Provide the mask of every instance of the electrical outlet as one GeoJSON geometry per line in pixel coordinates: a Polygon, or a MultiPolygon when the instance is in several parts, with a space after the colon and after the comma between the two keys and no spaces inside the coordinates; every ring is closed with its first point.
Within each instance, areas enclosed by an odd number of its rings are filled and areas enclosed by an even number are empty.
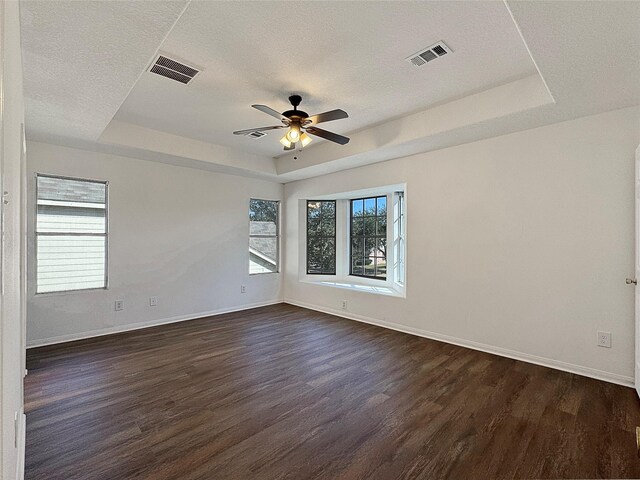
{"type": "Polygon", "coordinates": [[[597,345],[601,347],[610,348],[611,348],[611,334],[610,332],[598,331],[597,334],[597,345]]]}
{"type": "Polygon", "coordinates": [[[244,293],[242,294],[246,293],[246,285],[241,285],[240,291],[242,292],[240,293],[244,293]]]}
{"type": "Polygon", "coordinates": [[[115,303],[115,311],[120,311],[124,309],[124,301],[122,300],[116,300],[115,303]]]}
{"type": "Polygon", "coordinates": [[[348,306],[347,300],[343,300],[342,303],[342,310],[347,310],[348,306]]]}
{"type": "Polygon", "coordinates": [[[149,305],[153,307],[156,306],[157,306],[158,298],[159,297],[153,296],[149,298],[149,305]]]}

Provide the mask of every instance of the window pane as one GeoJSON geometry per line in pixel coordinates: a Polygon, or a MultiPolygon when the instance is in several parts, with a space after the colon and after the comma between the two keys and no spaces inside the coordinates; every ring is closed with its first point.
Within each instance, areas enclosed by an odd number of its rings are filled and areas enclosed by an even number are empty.
{"type": "Polygon", "coordinates": [[[105,204],[106,200],[106,184],[102,182],[98,182],[85,180],[43,176],[38,175],[37,180],[38,200],[54,202],[63,202],[84,203],[105,204]]]}
{"type": "Polygon", "coordinates": [[[336,255],[335,238],[325,238],[322,247],[322,256],[320,264],[321,266],[321,273],[330,274],[335,274],[336,255]]]}
{"type": "Polygon", "coordinates": [[[321,219],[319,218],[309,218],[307,224],[307,235],[310,236],[316,236],[321,235],[321,219]]]}
{"type": "Polygon", "coordinates": [[[374,238],[366,238],[365,236],[364,243],[364,252],[365,256],[369,256],[376,255],[374,251],[376,247],[376,239],[374,238]]]}
{"type": "Polygon", "coordinates": [[[327,217],[323,216],[321,224],[321,235],[326,236],[334,236],[335,234],[335,218],[331,217],[327,217]]]}
{"type": "Polygon", "coordinates": [[[354,275],[360,275],[386,279],[386,265],[387,221],[386,217],[387,201],[387,196],[380,196],[356,200],[352,200],[352,207],[350,241],[351,268],[350,273],[354,275]]]}
{"type": "Polygon", "coordinates": [[[250,220],[251,234],[266,235],[276,235],[277,217],[277,212],[278,202],[273,201],[250,199],[250,220]]]}
{"type": "Polygon", "coordinates": [[[277,219],[278,201],[273,201],[250,199],[250,235],[277,235],[277,219]]]}
{"type": "Polygon", "coordinates": [[[322,265],[322,244],[316,239],[311,239],[308,244],[307,255],[307,265],[308,273],[321,273],[322,265]]]}
{"type": "Polygon", "coordinates": [[[352,219],[351,236],[363,236],[364,234],[364,225],[365,219],[360,217],[355,217],[352,219]]]}
{"type": "Polygon", "coordinates": [[[277,212],[278,202],[276,201],[252,199],[250,201],[250,220],[255,221],[269,222],[275,224],[277,220],[277,212]]]}
{"type": "Polygon", "coordinates": [[[364,209],[365,215],[373,215],[377,214],[375,212],[376,202],[375,198],[369,198],[364,200],[364,209]]]}
{"type": "Polygon", "coordinates": [[[37,276],[37,293],[95,288],[103,288],[105,284],[105,253],[106,237],[102,235],[94,236],[39,235],[36,240],[37,276]]]}
{"type": "Polygon", "coordinates": [[[309,219],[314,218],[319,218],[321,214],[322,208],[322,202],[308,202],[307,207],[308,205],[307,211],[308,217],[309,219]]]}
{"type": "Polygon", "coordinates": [[[104,204],[99,208],[89,208],[80,204],[77,206],[68,206],[71,202],[63,202],[67,205],[52,205],[40,204],[47,201],[39,200],[37,208],[37,223],[36,228],[39,233],[45,232],[48,233],[54,232],[67,233],[106,233],[106,221],[105,208],[104,204]]]}
{"type": "Polygon", "coordinates": [[[363,212],[363,200],[355,200],[353,201],[352,202],[352,213],[354,217],[362,216],[363,212]]]}
{"type": "Polygon", "coordinates": [[[376,231],[376,217],[365,217],[364,220],[364,235],[367,236],[374,236],[376,231]]]}
{"type": "Polygon", "coordinates": [[[335,234],[335,201],[307,201],[307,274],[322,274],[335,275],[336,265],[335,234]]]}
{"type": "Polygon", "coordinates": [[[351,243],[351,256],[363,257],[364,255],[364,239],[362,238],[352,238],[351,243]]]}
{"type": "Polygon", "coordinates": [[[322,202],[322,215],[327,217],[331,217],[335,218],[335,216],[336,206],[335,201],[324,201],[326,202],[322,202]]]}
{"type": "Polygon", "coordinates": [[[381,236],[386,236],[387,232],[386,227],[387,223],[387,219],[386,215],[385,215],[377,217],[376,235],[381,236]]]}
{"type": "Polygon", "coordinates": [[[364,270],[363,274],[369,276],[374,276],[375,274],[375,266],[374,257],[366,256],[364,257],[363,266],[364,270]]]}
{"type": "Polygon", "coordinates": [[[352,260],[351,273],[354,275],[362,275],[364,274],[364,270],[362,264],[362,259],[358,259],[354,258],[352,260]]]}
{"type": "Polygon", "coordinates": [[[381,278],[385,278],[386,276],[386,259],[382,257],[376,257],[376,276],[381,278]]]}
{"type": "Polygon", "coordinates": [[[266,237],[268,238],[251,237],[249,242],[250,264],[250,273],[268,273],[277,272],[277,237],[266,237]]]}

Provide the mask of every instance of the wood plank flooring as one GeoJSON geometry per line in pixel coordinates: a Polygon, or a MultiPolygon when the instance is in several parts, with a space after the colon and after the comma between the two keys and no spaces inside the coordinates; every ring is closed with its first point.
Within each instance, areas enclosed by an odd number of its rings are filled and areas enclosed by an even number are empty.
{"type": "Polygon", "coordinates": [[[640,424],[640,407],[631,389],[283,304],[89,340],[29,350],[25,389],[27,418],[26,475],[27,480],[212,479],[353,479],[640,478],[640,461],[635,453],[634,427],[640,424]]]}

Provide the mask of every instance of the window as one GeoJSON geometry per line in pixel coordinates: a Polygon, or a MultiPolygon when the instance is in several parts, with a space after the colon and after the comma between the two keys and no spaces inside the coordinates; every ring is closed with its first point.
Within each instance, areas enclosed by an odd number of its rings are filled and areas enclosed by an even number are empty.
{"type": "Polygon", "coordinates": [[[351,200],[350,217],[350,275],[382,279],[386,279],[387,265],[387,196],[382,196],[351,200]]]}
{"type": "Polygon", "coordinates": [[[336,275],[336,202],[332,200],[328,201],[307,201],[307,274],[315,274],[336,275]]]}
{"type": "Polygon", "coordinates": [[[328,196],[321,200],[306,200],[301,204],[299,229],[302,242],[306,231],[306,250],[302,244],[299,253],[299,278],[302,282],[375,294],[404,297],[406,293],[405,269],[406,257],[406,222],[404,184],[396,184],[349,192],[342,192],[332,198],[328,196]]]}
{"type": "Polygon", "coordinates": [[[249,274],[274,273],[278,272],[279,266],[279,202],[275,201],[254,199],[250,199],[250,209],[249,213],[250,227],[249,250],[249,274]]]}
{"type": "Polygon", "coordinates": [[[107,253],[108,231],[107,202],[107,182],[59,177],[44,175],[36,175],[36,293],[46,293],[101,288],[107,288],[107,253]]]}

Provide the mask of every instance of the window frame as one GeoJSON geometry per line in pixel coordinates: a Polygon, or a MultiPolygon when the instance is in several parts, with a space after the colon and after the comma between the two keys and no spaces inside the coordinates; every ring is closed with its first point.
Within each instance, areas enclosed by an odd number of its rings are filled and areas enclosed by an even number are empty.
{"type": "Polygon", "coordinates": [[[109,234],[110,230],[109,199],[109,181],[52,174],[40,173],[36,172],[34,176],[35,182],[34,229],[34,260],[35,264],[34,272],[35,280],[34,285],[35,291],[35,295],[56,295],[105,290],[109,290],[109,234]],[[68,290],[59,290],[43,292],[38,292],[38,236],[103,236],[105,240],[104,267],[104,286],[100,287],[79,288],[68,290]],[[48,232],[38,232],[38,177],[44,177],[65,180],[104,184],[105,186],[105,233],[70,233],[48,232]]]}
{"type": "MultiPolygon", "coordinates": [[[[326,275],[335,276],[337,273],[337,265],[338,261],[337,254],[337,219],[338,211],[337,213],[338,204],[336,200],[314,200],[308,199],[306,202],[306,208],[305,213],[306,217],[305,228],[306,245],[305,260],[306,275],[314,275],[312,276],[326,275]],[[316,236],[311,238],[322,238],[324,239],[333,238],[334,242],[333,247],[333,272],[309,272],[309,244],[310,240],[309,231],[309,204],[315,202],[326,203],[328,202],[333,203],[334,207],[333,230],[334,230],[333,237],[323,236],[316,236]]],[[[320,219],[322,219],[322,215],[321,213],[320,219]]]]}
{"type": "Polygon", "coordinates": [[[250,276],[259,275],[276,274],[280,273],[280,242],[280,238],[281,200],[273,200],[251,197],[249,200],[249,216],[248,220],[249,224],[249,233],[248,238],[247,251],[249,254],[248,260],[249,274],[250,276]],[[251,264],[250,252],[251,244],[251,238],[275,238],[276,242],[276,262],[275,271],[256,272],[252,273],[250,272],[251,264]],[[251,234],[251,201],[271,202],[276,204],[276,231],[275,235],[251,234]]]}
{"type": "Polygon", "coordinates": [[[398,183],[346,192],[317,194],[305,197],[301,196],[296,199],[298,224],[296,229],[298,233],[297,275],[300,282],[312,285],[350,290],[362,293],[406,298],[406,268],[401,277],[397,278],[395,269],[398,255],[406,262],[407,242],[406,238],[407,218],[407,183],[398,183]],[[351,200],[387,196],[387,266],[386,279],[371,277],[350,275],[350,247],[351,237],[350,232],[351,200]],[[336,200],[336,275],[307,274],[306,263],[307,234],[306,221],[306,201],[317,201],[336,200]],[[404,242],[401,243],[402,251],[398,252],[395,246],[396,199],[399,193],[403,194],[402,202],[404,242]]]}
{"type": "MultiPolygon", "coordinates": [[[[388,227],[389,223],[388,219],[389,217],[389,194],[379,195],[356,198],[350,198],[348,203],[349,209],[349,220],[347,240],[348,244],[347,250],[348,254],[347,256],[349,276],[357,277],[387,282],[389,280],[388,275],[388,270],[386,267],[389,263],[389,252],[385,252],[385,276],[383,277],[353,273],[353,256],[352,251],[354,238],[361,238],[364,242],[368,238],[374,238],[377,244],[378,239],[384,238],[389,246],[389,231],[388,227]],[[359,201],[363,201],[363,218],[365,217],[364,212],[364,201],[373,199],[375,203],[375,215],[372,216],[375,218],[375,234],[367,236],[363,229],[363,235],[354,237],[353,232],[353,203],[359,201]],[[385,211],[386,220],[385,235],[378,235],[377,230],[379,218],[377,203],[379,198],[385,198],[386,212],[385,211]]],[[[374,273],[378,266],[374,264],[374,273]]]]}
{"type": "Polygon", "coordinates": [[[393,195],[393,237],[392,235],[394,256],[393,275],[394,275],[393,282],[404,289],[406,278],[406,216],[405,191],[396,191],[393,195]]]}

